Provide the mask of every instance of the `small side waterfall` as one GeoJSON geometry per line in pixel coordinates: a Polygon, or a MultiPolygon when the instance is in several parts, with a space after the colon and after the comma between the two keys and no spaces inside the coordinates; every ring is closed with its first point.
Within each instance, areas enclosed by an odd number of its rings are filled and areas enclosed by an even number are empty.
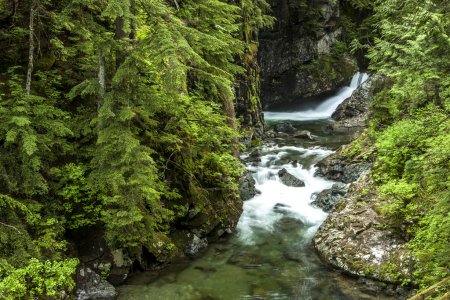
{"type": "Polygon", "coordinates": [[[351,96],[353,92],[357,87],[368,79],[368,74],[364,73],[357,72],[353,77],[351,81],[350,86],[346,86],[342,88],[334,95],[328,98],[315,108],[303,111],[291,112],[269,112],[271,111],[264,112],[264,118],[267,120],[281,120],[304,121],[310,120],[325,119],[330,118],[332,114],[336,109],[343,101],[351,96]]]}

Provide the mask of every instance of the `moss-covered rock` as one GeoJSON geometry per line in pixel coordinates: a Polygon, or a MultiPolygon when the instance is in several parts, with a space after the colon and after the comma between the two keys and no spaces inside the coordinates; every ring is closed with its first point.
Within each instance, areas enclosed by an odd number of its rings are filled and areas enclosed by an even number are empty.
{"type": "Polygon", "coordinates": [[[369,171],[365,171],[357,182],[352,184],[350,193],[344,199],[339,202],[338,209],[334,210],[320,227],[313,240],[314,246],[323,260],[328,263],[351,274],[391,283],[408,283],[412,276],[412,261],[409,251],[405,246],[405,241],[385,226],[387,221],[376,212],[376,198],[374,194],[369,171]]]}

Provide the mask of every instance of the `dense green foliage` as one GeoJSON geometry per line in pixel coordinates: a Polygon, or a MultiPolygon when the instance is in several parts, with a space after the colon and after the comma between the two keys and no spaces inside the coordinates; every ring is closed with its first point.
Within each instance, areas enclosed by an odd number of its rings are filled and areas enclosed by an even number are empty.
{"type": "MultiPolygon", "coordinates": [[[[98,0],[0,0],[0,169],[0,298],[60,297],[74,288],[72,276],[78,263],[70,249],[68,237],[75,232],[84,233],[100,227],[111,249],[125,248],[134,253],[146,251],[162,262],[182,252],[183,245],[173,237],[171,229],[185,225],[189,214],[199,216],[200,231],[210,232],[217,226],[225,228],[229,219],[239,213],[237,182],[243,168],[237,159],[239,125],[236,119],[236,86],[246,87],[241,100],[251,104],[250,110],[259,108],[257,67],[255,63],[258,30],[274,21],[265,14],[269,5],[263,0],[198,0],[98,0]]],[[[367,52],[372,71],[385,76],[389,87],[379,93],[373,103],[369,135],[375,145],[373,174],[380,201],[379,212],[390,220],[390,226],[406,239],[415,259],[414,283],[422,287],[432,284],[449,275],[450,255],[450,78],[448,74],[450,67],[450,4],[444,0],[376,0],[344,0],[340,3],[346,15],[338,20],[343,28],[343,39],[332,48],[332,55],[339,56],[351,49],[358,53],[367,52]]],[[[310,9],[308,0],[288,2],[301,10],[306,31],[313,32],[318,28],[320,9],[310,9]]]]}
{"type": "Polygon", "coordinates": [[[422,287],[435,283],[449,275],[450,257],[450,134],[450,82],[449,78],[450,62],[448,55],[450,48],[450,6],[448,2],[439,0],[413,1],[388,0],[390,1],[376,1],[370,5],[375,11],[365,24],[370,24],[372,44],[367,43],[362,47],[367,49],[371,69],[381,75],[386,76],[387,88],[378,93],[372,107],[369,132],[374,141],[376,151],[373,176],[376,181],[380,204],[379,211],[390,220],[391,227],[405,238],[415,260],[414,283],[422,287]]]}
{"type": "Polygon", "coordinates": [[[2,275],[2,280],[0,283],[0,288],[2,299],[12,299],[25,298],[29,299],[45,297],[58,299],[62,299],[67,296],[74,287],[75,283],[71,277],[79,263],[77,259],[73,259],[62,261],[42,261],[32,258],[25,267],[21,268],[15,269],[10,266],[6,267],[2,265],[0,270],[2,275]]]}
{"type": "Polygon", "coordinates": [[[170,236],[171,226],[186,215],[189,209],[208,211],[225,226],[228,215],[227,206],[237,211],[240,203],[237,191],[237,181],[243,169],[235,156],[238,151],[238,129],[234,108],[234,84],[246,69],[246,53],[255,52],[257,32],[261,27],[270,25],[272,19],[264,14],[269,6],[265,1],[225,1],[105,0],[97,1],[63,0],[32,0],[24,1],[2,0],[0,4],[0,134],[0,263],[0,297],[8,298],[45,295],[51,297],[56,293],[74,288],[70,276],[74,271],[77,262],[64,258],[71,255],[66,238],[68,232],[88,230],[93,226],[101,227],[111,248],[142,248],[161,259],[173,256],[180,250],[170,236]]]}

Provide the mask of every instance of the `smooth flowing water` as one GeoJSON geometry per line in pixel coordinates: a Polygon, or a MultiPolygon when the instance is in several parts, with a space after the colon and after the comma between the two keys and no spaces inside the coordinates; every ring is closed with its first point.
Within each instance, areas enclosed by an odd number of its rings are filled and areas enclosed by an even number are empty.
{"type": "MultiPolygon", "coordinates": [[[[333,182],[314,176],[316,163],[332,153],[332,149],[348,141],[349,137],[345,135],[333,135],[328,132],[327,127],[331,113],[328,105],[335,107],[346,98],[337,100],[336,96],[326,100],[310,112],[268,113],[269,125],[289,118],[297,128],[309,130],[316,137],[314,142],[307,142],[297,139],[272,139],[259,148],[261,155],[261,161],[252,161],[246,154],[242,157],[256,181],[256,186],[262,193],[244,203],[244,210],[237,227],[237,233],[218,243],[210,245],[202,256],[190,261],[184,261],[174,264],[159,274],[145,272],[133,278],[125,285],[119,288],[119,299],[231,299],[343,299],[389,299],[365,293],[363,285],[328,268],[318,258],[311,245],[311,239],[319,226],[327,216],[322,210],[311,205],[311,194],[330,187],[333,182]],[[305,187],[288,187],[281,182],[277,174],[282,167],[305,182],[305,187]],[[317,120],[312,121],[308,116],[314,113],[317,120]]],[[[340,97],[348,96],[349,89],[355,90],[357,82],[339,92],[340,97]]],[[[365,80],[365,75],[358,75],[354,77],[365,80]]]]}

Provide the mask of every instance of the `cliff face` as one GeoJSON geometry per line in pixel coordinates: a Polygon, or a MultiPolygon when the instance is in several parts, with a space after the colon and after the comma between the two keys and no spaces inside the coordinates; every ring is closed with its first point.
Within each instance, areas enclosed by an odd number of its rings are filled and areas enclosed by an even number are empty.
{"type": "Polygon", "coordinates": [[[258,47],[255,41],[248,50],[243,60],[242,64],[246,71],[240,76],[236,91],[236,116],[241,119],[241,124],[246,132],[247,142],[251,142],[246,146],[250,146],[253,136],[260,137],[264,134],[264,120],[262,114],[262,109],[260,99],[260,68],[257,61],[258,47]]]}
{"type": "Polygon", "coordinates": [[[261,70],[261,77],[262,103],[264,109],[270,108],[289,103],[298,102],[305,98],[320,96],[332,92],[341,86],[349,83],[352,75],[356,69],[356,63],[347,56],[339,39],[342,33],[340,22],[341,15],[338,0],[317,0],[313,1],[301,0],[271,0],[272,14],[277,20],[272,29],[262,32],[260,36],[259,63],[261,70]]]}

